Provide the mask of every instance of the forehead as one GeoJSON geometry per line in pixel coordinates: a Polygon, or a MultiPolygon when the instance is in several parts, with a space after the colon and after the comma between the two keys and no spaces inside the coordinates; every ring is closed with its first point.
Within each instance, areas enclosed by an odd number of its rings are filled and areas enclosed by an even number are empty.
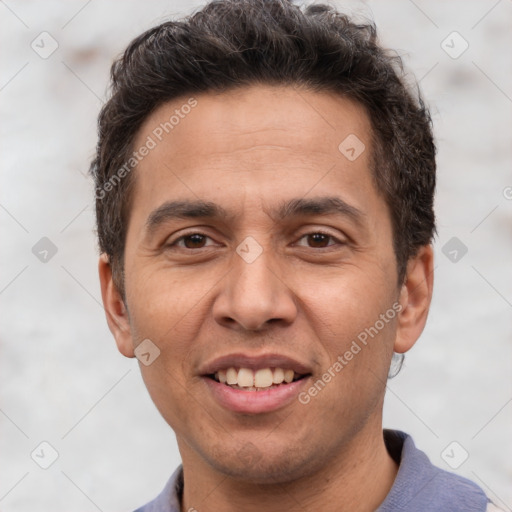
{"type": "Polygon", "coordinates": [[[257,85],[219,93],[207,93],[179,98],[162,105],[147,118],[138,133],[134,143],[134,150],[147,146],[151,148],[136,166],[133,206],[147,216],[150,208],[174,198],[202,198],[215,201],[215,197],[259,196],[259,204],[270,202],[275,196],[293,198],[306,196],[313,188],[316,195],[328,196],[334,187],[342,188],[349,194],[359,189],[359,203],[375,198],[369,167],[371,124],[364,108],[352,100],[327,92],[318,92],[292,87],[257,85]]]}
{"type": "Polygon", "coordinates": [[[370,122],[364,108],[353,100],[328,92],[315,92],[290,86],[251,85],[221,93],[211,92],[193,96],[185,96],[162,105],[151,114],[142,125],[135,142],[136,148],[144,143],[145,136],[151,136],[157,145],[155,155],[159,153],[158,147],[164,146],[172,151],[175,158],[185,156],[188,160],[195,155],[212,154],[257,147],[259,143],[275,142],[268,147],[282,145],[295,148],[298,152],[328,152],[337,158],[339,144],[351,134],[364,138],[371,132],[370,122]],[[189,154],[192,146],[195,154],[189,154]],[[236,148],[232,145],[236,138],[236,148]]]}

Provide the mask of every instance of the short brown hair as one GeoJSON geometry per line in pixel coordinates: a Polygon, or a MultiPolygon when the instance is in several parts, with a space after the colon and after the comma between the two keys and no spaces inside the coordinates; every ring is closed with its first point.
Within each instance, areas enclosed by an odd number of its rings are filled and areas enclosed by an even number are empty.
{"type": "Polygon", "coordinates": [[[224,91],[257,83],[299,86],[315,91],[329,91],[354,100],[365,107],[372,125],[372,173],[377,189],[384,197],[390,212],[393,229],[393,240],[400,285],[404,278],[408,259],[416,254],[419,247],[430,243],[436,231],[433,207],[436,176],[435,150],[431,118],[418,90],[412,91],[405,83],[402,62],[399,56],[379,46],[375,25],[371,22],[357,24],[330,6],[316,4],[302,9],[288,0],[214,0],[197,12],[180,21],[168,21],[147,31],[132,41],[122,56],[113,63],[111,70],[111,96],[99,114],[99,136],[96,155],[89,168],[95,180],[97,228],[100,250],[108,255],[112,268],[114,282],[125,300],[123,258],[127,224],[134,178],[131,172],[114,184],[111,180],[130,158],[134,139],[144,120],[161,104],[179,97],[211,91],[224,91]]]}

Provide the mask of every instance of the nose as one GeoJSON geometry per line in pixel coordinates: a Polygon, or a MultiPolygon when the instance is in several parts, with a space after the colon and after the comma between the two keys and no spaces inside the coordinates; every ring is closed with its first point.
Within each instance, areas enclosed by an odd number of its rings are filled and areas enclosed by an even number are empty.
{"type": "Polygon", "coordinates": [[[232,329],[252,331],[259,331],[268,328],[268,324],[281,322],[284,326],[292,324],[297,314],[297,310],[293,292],[286,282],[286,278],[276,263],[269,250],[264,250],[253,262],[246,261],[236,253],[233,256],[233,268],[222,281],[222,287],[213,306],[213,314],[215,319],[219,324],[232,329]]]}

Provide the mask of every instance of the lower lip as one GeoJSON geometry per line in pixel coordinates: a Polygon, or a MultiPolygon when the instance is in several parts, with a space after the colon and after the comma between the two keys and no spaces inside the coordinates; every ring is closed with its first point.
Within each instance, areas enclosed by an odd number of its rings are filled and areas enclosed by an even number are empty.
{"type": "Polygon", "coordinates": [[[216,400],[221,406],[234,412],[256,414],[270,412],[282,408],[296,400],[300,391],[305,385],[308,377],[286,384],[259,391],[245,391],[228,386],[208,377],[204,377],[203,379],[216,400]]]}

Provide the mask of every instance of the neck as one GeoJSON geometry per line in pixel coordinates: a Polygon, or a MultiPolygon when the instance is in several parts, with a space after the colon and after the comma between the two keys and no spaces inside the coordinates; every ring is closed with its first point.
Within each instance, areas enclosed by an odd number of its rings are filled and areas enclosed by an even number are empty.
{"type": "Polygon", "coordinates": [[[350,444],[339,451],[317,471],[285,483],[267,484],[259,484],[230,477],[216,471],[203,461],[198,464],[197,454],[188,447],[184,449],[182,442],[180,448],[183,457],[184,479],[184,490],[181,512],[191,511],[212,512],[216,511],[231,512],[242,510],[246,512],[255,512],[264,509],[269,512],[280,512],[284,510],[320,510],[324,512],[359,511],[375,511],[384,500],[392,486],[398,470],[398,466],[388,453],[384,441],[381,427],[371,435],[359,435],[350,444]]]}

